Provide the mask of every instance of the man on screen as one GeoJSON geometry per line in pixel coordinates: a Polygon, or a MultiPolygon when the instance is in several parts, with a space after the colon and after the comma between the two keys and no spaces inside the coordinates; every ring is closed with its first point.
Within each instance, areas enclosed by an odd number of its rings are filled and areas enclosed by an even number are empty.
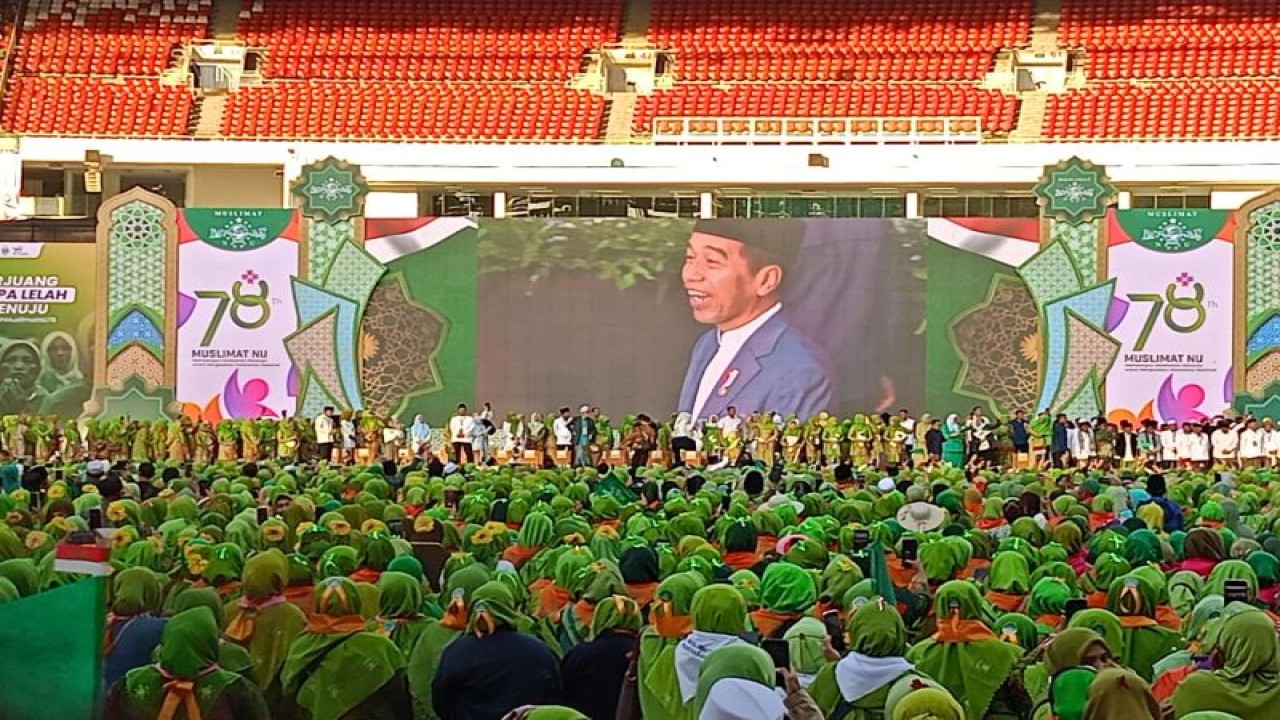
{"type": "Polygon", "coordinates": [[[688,244],[681,277],[696,322],[715,326],[695,343],[677,409],[697,419],[723,414],[730,404],[751,413],[766,409],[807,418],[827,409],[832,397],[830,363],[822,349],[791,325],[780,301],[786,265],[795,256],[804,237],[805,225],[797,220],[774,221],[719,219],[698,221],[688,244]]]}

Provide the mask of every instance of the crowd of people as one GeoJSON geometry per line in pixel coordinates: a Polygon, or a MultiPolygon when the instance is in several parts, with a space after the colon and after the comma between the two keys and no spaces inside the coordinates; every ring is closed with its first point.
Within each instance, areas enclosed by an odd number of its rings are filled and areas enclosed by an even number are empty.
{"type": "Polygon", "coordinates": [[[1210,421],[1209,461],[1165,457],[1161,427],[1115,428],[1111,454],[1076,454],[1084,431],[1103,447],[1096,424],[1024,418],[872,416],[799,422],[762,416],[659,424],[640,415],[612,430],[609,419],[588,407],[555,413],[543,445],[528,443],[535,416],[494,419],[461,407],[443,430],[327,411],[310,420],[146,423],[66,423],[6,417],[0,476],[0,601],[19,600],[76,580],[54,566],[57,543],[93,527],[107,528],[112,568],[102,670],[106,717],[150,720],[244,718],[668,719],[1057,720],[1266,720],[1280,707],[1280,475],[1242,450],[1246,434],[1267,426],[1247,418],[1210,421]],[[455,427],[493,442],[455,447],[455,427]],[[343,425],[362,429],[349,449],[343,425]],[[1077,445],[1057,450],[1069,428],[1077,445]],[[1234,432],[1234,448],[1216,439],[1234,432]]]}

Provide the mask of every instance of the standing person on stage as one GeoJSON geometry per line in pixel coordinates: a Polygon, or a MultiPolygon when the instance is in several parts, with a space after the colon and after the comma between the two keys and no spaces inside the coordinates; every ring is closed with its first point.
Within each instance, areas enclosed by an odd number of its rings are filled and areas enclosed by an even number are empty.
{"type": "Polygon", "coordinates": [[[1264,466],[1272,468],[1280,467],[1280,430],[1274,426],[1274,421],[1270,418],[1263,418],[1261,430],[1263,436],[1264,466]]]}
{"type": "Polygon", "coordinates": [[[1239,437],[1236,430],[1225,420],[1221,420],[1213,431],[1210,439],[1213,461],[1228,467],[1236,467],[1236,462],[1239,445],[1239,437]]]}
{"type": "Polygon", "coordinates": [[[491,420],[492,411],[488,409],[487,402],[485,408],[475,413],[471,430],[471,442],[473,455],[479,464],[487,464],[491,458],[490,449],[490,437],[496,429],[491,420]]]}
{"type": "Polygon", "coordinates": [[[1260,468],[1263,464],[1264,448],[1263,450],[1264,433],[1258,426],[1257,420],[1252,417],[1248,417],[1244,427],[1239,434],[1239,456],[1242,466],[1252,468],[1260,468]]]}
{"type": "Polygon", "coordinates": [[[573,466],[578,467],[591,467],[591,446],[596,434],[596,423],[591,414],[591,407],[584,405],[580,407],[578,416],[569,421],[574,451],[573,466]]]}
{"type": "Polygon", "coordinates": [[[1009,421],[1010,437],[1014,453],[1017,455],[1029,456],[1030,450],[1030,440],[1031,436],[1029,426],[1025,418],[1022,410],[1016,410],[1013,416],[1009,421]]]}
{"type": "Polygon", "coordinates": [[[1056,419],[1052,428],[1050,452],[1053,468],[1064,469],[1068,466],[1071,451],[1070,432],[1070,426],[1066,414],[1059,414],[1056,419]]]}
{"type": "MultiPolygon", "coordinates": [[[[916,439],[916,421],[910,414],[909,410],[902,407],[899,411],[899,417],[901,430],[905,432],[904,447],[902,461],[902,466],[907,467],[911,467],[912,463],[912,457],[916,439]]],[[[838,462],[838,459],[834,460],[827,458],[828,463],[838,462]]]]}
{"type": "Polygon", "coordinates": [[[476,461],[472,443],[475,421],[469,412],[466,404],[459,404],[455,413],[449,423],[450,437],[455,461],[460,464],[472,464],[476,461]]]}
{"type": "Polygon", "coordinates": [[[1179,451],[1182,445],[1182,438],[1175,423],[1169,422],[1163,425],[1159,431],[1160,466],[1166,469],[1172,469],[1177,466],[1179,459],[1179,451]]]}
{"type": "Polygon", "coordinates": [[[314,419],[314,428],[318,455],[321,461],[331,462],[336,439],[337,429],[334,417],[335,409],[331,406],[325,406],[321,414],[314,419]]]}
{"type": "Polygon", "coordinates": [[[560,409],[559,414],[553,422],[553,432],[556,449],[557,451],[568,452],[572,451],[574,434],[573,435],[571,412],[567,406],[560,409]]]}
{"type": "Polygon", "coordinates": [[[725,449],[724,456],[731,464],[736,463],[742,447],[742,441],[743,419],[739,417],[736,406],[729,406],[724,417],[720,418],[718,424],[725,449]]]}
{"type": "Polygon", "coordinates": [[[409,444],[414,457],[424,457],[431,449],[431,438],[432,430],[422,414],[417,414],[409,430],[409,444]]]}

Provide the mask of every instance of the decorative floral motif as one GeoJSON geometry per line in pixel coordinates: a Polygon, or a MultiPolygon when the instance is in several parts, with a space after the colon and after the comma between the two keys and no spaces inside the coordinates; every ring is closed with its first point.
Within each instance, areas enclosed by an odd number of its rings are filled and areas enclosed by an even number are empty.
{"type": "Polygon", "coordinates": [[[1046,167],[1042,179],[1034,190],[1046,215],[1066,222],[1077,223],[1090,221],[1102,216],[1116,195],[1116,191],[1107,178],[1103,170],[1076,156],[1055,165],[1046,167]]]}
{"type": "Polygon", "coordinates": [[[266,227],[252,225],[243,218],[237,216],[223,226],[210,228],[208,232],[208,239],[220,241],[224,247],[234,250],[246,249],[269,240],[269,232],[266,227]]]}
{"type": "Polygon", "coordinates": [[[109,312],[114,315],[131,305],[139,305],[150,311],[154,317],[163,317],[165,308],[166,234],[163,209],[139,200],[125,204],[111,213],[112,224],[108,233],[108,269],[110,281],[108,292],[109,312]]]}
{"type": "Polygon", "coordinates": [[[299,201],[303,214],[310,217],[327,221],[344,220],[362,213],[368,186],[358,168],[332,157],[328,157],[303,168],[300,176],[293,185],[293,193],[299,201]]]}

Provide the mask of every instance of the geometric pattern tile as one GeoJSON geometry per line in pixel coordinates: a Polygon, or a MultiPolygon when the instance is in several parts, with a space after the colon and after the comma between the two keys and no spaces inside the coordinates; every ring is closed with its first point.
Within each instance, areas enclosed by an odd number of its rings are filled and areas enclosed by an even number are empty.
{"type": "Polygon", "coordinates": [[[1248,339],[1247,346],[1247,352],[1249,356],[1255,356],[1260,353],[1280,347],[1280,312],[1274,314],[1258,327],[1248,339]]]}
{"type": "Polygon", "coordinates": [[[1098,256],[1099,224],[1095,222],[1075,224],[1053,221],[1051,225],[1051,240],[1062,242],[1070,252],[1080,278],[1086,283],[1095,281],[1098,273],[1098,256]]]}
{"type": "Polygon", "coordinates": [[[1064,243],[1056,242],[1043,248],[1016,270],[1023,280],[1039,308],[1043,308],[1050,303],[1078,292],[1083,286],[1070,252],[1064,243]]]}
{"type": "Polygon", "coordinates": [[[288,337],[285,342],[286,349],[293,363],[305,377],[305,370],[310,369],[311,373],[309,379],[323,385],[338,402],[337,407],[349,408],[350,404],[343,388],[337,356],[335,352],[337,329],[337,309],[335,308],[288,337]]]}
{"type": "Polygon", "coordinates": [[[345,243],[355,239],[355,227],[352,221],[346,220],[330,223],[315,219],[307,218],[308,231],[307,246],[307,279],[318,284],[325,276],[340,247],[345,243]]]}
{"type": "Polygon", "coordinates": [[[110,353],[127,344],[137,342],[149,346],[158,352],[163,353],[163,337],[156,325],[143,311],[135,307],[119,320],[108,336],[108,352],[110,353]]]}
{"type": "Polygon", "coordinates": [[[1269,351],[1249,366],[1246,373],[1246,392],[1257,397],[1263,397],[1270,386],[1280,380],[1280,349],[1269,351]]]}
{"type": "Polygon", "coordinates": [[[323,287],[328,291],[355,301],[359,304],[362,312],[372,290],[385,271],[385,267],[362,248],[352,242],[345,242],[340,246],[324,280],[323,287]]]}
{"type": "MultiPolygon", "coordinates": [[[[1044,382],[1037,407],[1042,408],[1052,407],[1052,402],[1058,395],[1070,352],[1074,352],[1074,348],[1068,346],[1068,311],[1078,315],[1095,328],[1103,326],[1114,293],[1115,279],[1090,288],[1072,296],[1063,298],[1047,305],[1044,309],[1046,344],[1046,353],[1044,365],[1044,382]]],[[[1067,393],[1073,392],[1076,388],[1066,388],[1067,393]]]]}
{"type": "Polygon", "coordinates": [[[109,280],[108,300],[108,315],[114,317],[121,311],[133,305],[141,306],[154,317],[163,317],[165,313],[165,287],[167,239],[163,210],[145,202],[133,201],[112,210],[108,244],[108,274],[109,280]]]}
{"type": "Polygon", "coordinates": [[[355,301],[339,296],[306,281],[295,279],[293,283],[293,292],[299,327],[305,327],[320,317],[336,309],[336,329],[332,347],[336,354],[340,377],[349,402],[343,406],[358,410],[363,408],[360,390],[356,352],[359,307],[355,301]]]}
{"type": "Polygon", "coordinates": [[[115,386],[131,376],[137,376],[143,379],[148,387],[155,387],[161,385],[164,379],[164,364],[145,348],[139,345],[134,345],[126,348],[108,362],[107,367],[107,384],[115,386]]]}
{"type": "Polygon", "coordinates": [[[1280,266],[1280,200],[1259,208],[1251,213],[1247,245],[1248,276],[1247,281],[1247,312],[1250,322],[1280,310],[1280,266]]]}
{"type": "Polygon", "coordinates": [[[1073,313],[1068,315],[1067,326],[1069,353],[1057,394],[1051,407],[1055,407],[1071,398],[1071,393],[1075,393],[1086,381],[1098,381],[1106,377],[1107,372],[1113,364],[1119,351],[1121,343],[1103,332],[1089,325],[1073,313]]]}

